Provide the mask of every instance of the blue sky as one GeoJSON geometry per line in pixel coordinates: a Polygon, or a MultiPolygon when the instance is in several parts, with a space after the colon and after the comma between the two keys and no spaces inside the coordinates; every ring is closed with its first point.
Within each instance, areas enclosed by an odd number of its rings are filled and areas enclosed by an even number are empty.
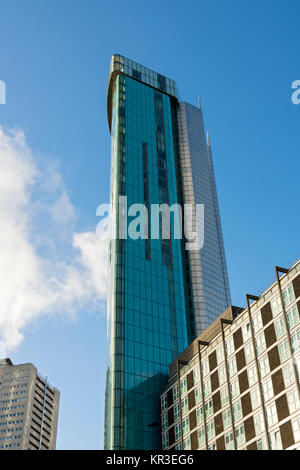
{"type": "MultiPolygon", "coordinates": [[[[96,229],[96,205],[109,201],[110,140],[106,115],[106,90],[109,61],[113,52],[122,54],[176,80],[181,99],[197,105],[197,94],[201,95],[205,121],[211,136],[233,302],[243,306],[245,292],[257,294],[274,279],[274,264],[288,266],[300,256],[299,237],[299,177],[300,107],[291,103],[291,83],[300,78],[299,48],[300,36],[299,20],[300,8],[298,0],[266,0],[154,1],[52,0],[2,0],[0,26],[0,79],[7,83],[7,105],[0,105],[0,122],[6,134],[16,127],[23,130],[40,172],[34,191],[34,201],[39,200],[42,183],[47,181],[53,164],[63,182],[59,183],[56,196],[43,195],[49,204],[67,194],[67,207],[71,207],[70,221],[74,233],[92,233],[96,229]]],[[[71,313],[65,314],[63,306],[26,323],[21,329],[24,338],[10,354],[14,362],[33,362],[62,391],[58,443],[60,449],[101,449],[103,440],[106,320],[103,305],[92,309],[93,300],[70,307],[71,313]]],[[[40,218],[43,234],[53,230],[53,243],[56,244],[55,225],[48,231],[47,221],[40,218]]],[[[58,254],[63,251],[65,241],[59,240],[58,254]]]]}

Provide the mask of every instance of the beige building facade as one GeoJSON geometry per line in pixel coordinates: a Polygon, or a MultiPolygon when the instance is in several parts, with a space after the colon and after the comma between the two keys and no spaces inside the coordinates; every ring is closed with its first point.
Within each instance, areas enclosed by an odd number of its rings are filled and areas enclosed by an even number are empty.
{"type": "Polygon", "coordinates": [[[161,396],[162,447],[166,450],[263,450],[300,449],[300,391],[299,384],[300,350],[300,260],[288,270],[276,267],[276,282],[272,285],[260,296],[246,295],[246,309],[231,306],[216,320],[169,366],[169,381],[161,396]]]}
{"type": "Polygon", "coordinates": [[[56,444],[60,393],[57,389],[50,386],[47,380],[38,374],[37,369],[31,364],[13,365],[10,359],[0,359],[0,450],[55,450],[56,444]]]}

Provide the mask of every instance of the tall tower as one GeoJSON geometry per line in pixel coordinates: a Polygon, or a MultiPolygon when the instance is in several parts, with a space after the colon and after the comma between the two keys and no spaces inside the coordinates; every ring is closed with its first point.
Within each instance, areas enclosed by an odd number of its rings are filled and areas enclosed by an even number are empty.
{"type": "Polygon", "coordinates": [[[202,111],[199,100],[198,108],[187,103],[183,102],[178,105],[178,112],[181,168],[182,168],[182,184],[185,203],[198,204],[204,204],[204,244],[200,251],[192,251],[188,252],[190,271],[196,334],[197,336],[213,322],[231,303],[231,299],[228,278],[219,209],[211,149],[208,134],[206,142],[202,111]]]}
{"type": "Polygon", "coordinates": [[[31,364],[13,365],[10,359],[0,359],[0,450],[55,450],[56,446],[56,441],[60,395],[59,391],[51,386],[46,379],[39,375],[35,367],[31,364]]]}
{"type": "MultiPolygon", "coordinates": [[[[114,55],[111,62],[108,86],[108,120],[112,138],[111,183],[111,203],[113,207],[113,238],[110,243],[108,317],[108,361],[105,420],[105,449],[161,449],[159,392],[168,379],[168,366],[204,328],[226,308],[230,301],[225,260],[218,259],[225,253],[221,250],[222,238],[210,150],[206,146],[201,110],[185,104],[179,104],[175,82],[153,71],[119,55],[114,55]],[[176,237],[175,226],[171,224],[171,239],[154,238],[150,224],[153,205],[182,205],[189,201],[209,205],[209,231],[205,233],[209,246],[202,260],[201,251],[196,257],[185,251],[185,241],[176,237]],[[133,239],[124,235],[131,221],[130,214],[125,222],[120,222],[119,214],[127,213],[124,204],[125,199],[128,208],[135,204],[143,204],[148,210],[144,218],[147,223],[149,237],[133,239]],[[192,172],[197,170],[197,157],[206,173],[205,188],[201,189],[202,179],[198,180],[199,174],[193,178],[192,172]],[[198,114],[191,123],[196,128],[189,135],[189,112],[195,109],[198,114]],[[204,289],[214,288],[204,296],[204,289]],[[202,275],[197,276],[203,262],[202,275]],[[212,267],[209,266],[209,256],[212,256],[212,267]],[[191,148],[191,136],[195,147],[191,148]]],[[[174,219],[178,216],[175,208],[174,219]]]]}

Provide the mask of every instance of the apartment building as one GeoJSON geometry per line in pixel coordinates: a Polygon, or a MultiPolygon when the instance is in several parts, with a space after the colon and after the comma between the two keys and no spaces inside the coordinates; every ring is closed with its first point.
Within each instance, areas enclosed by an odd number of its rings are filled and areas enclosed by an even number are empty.
{"type": "Polygon", "coordinates": [[[0,359],[0,450],[54,450],[56,447],[56,441],[60,395],[60,392],[49,384],[47,379],[42,377],[34,366],[30,364],[13,365],[10,359],[0,359]]]}
{"type": "Polygon", "coordinates": [[[246,301],[247,308],[230,307],[201,334],[169,367],[169,380],[161,396],[162,447],[166,450],[261,450],[300,449],[300,391],[299,384],[300,350],[300,260],[288,270],[275,267],[276,281],[259,297],[247,294],[246,301]]]}

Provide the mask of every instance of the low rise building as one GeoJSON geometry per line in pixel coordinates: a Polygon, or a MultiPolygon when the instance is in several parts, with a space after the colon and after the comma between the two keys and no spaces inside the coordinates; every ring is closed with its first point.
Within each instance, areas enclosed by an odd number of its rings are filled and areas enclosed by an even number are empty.
{"type": "Polygon", "coordinates": [[[247,308],[230,307],[201,334],[169,367],[169,380],[161,396],[162,449],[169,450],[189,449],[196,450],[263,450],[300,449],[300,395],[299,380],[300,356],[300,259],[290,270],[275,267],[276,281],[261,296],[246,295],[247,308]]]}

